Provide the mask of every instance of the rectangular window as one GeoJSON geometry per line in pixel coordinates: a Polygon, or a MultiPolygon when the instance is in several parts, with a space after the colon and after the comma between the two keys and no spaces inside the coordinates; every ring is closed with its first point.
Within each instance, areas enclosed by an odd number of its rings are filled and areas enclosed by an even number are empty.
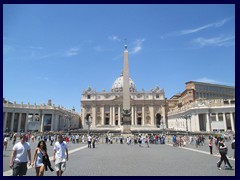
{"type": "Polygon", "coordinates": [[[143,118],[139,117],[137,119],[137,125],[141,125],[142,123],[142,119],[143,118]]]}
{"type": "Polygon", "coordinates": [[[107,118],[109,117],[105,118],[105,125],[109,125],[109,118],[107,118]]]}
{"type": "Polygon", "coordinates": [[[216,121],[216,113],[211,113],[210,116],[211,121],[216,121]]]}
{"type": "Polygon", "coordinates": [[[223,113],[218,113],[218,119],[219,121],[223,121],[223,113]]]}

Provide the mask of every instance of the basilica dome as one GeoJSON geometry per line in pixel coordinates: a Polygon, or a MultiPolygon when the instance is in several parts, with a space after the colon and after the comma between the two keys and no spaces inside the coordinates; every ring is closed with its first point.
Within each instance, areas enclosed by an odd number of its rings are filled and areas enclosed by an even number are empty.
{"type": "MultiPolygon", "coordinates": [[[[120,77],[117,78],[114,82],[112,86],[112,87],[111,91],[114,92],[122,92],[123,90],[123,76],[121,73],[120,77]]],[[[130,92],[134,92],[136,91],[135,84],[131,78],[129,78],[129,84],[130,92]]]]}

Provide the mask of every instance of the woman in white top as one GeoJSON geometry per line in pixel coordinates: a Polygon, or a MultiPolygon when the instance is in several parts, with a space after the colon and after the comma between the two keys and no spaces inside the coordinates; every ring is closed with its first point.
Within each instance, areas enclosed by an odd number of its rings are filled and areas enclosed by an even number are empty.
{"type": "Polygon", "coordinates": [[[5,146],[3,146],[5,151],[6,151],[8,142],[8,138],[6,137],[5,136],[4,141],[3,145],[5,146]]]}
{"type": "Polygon", "coordinates": [[[32,166],[35,166],[36,174],[36,176],[42,176],[44,175],[44,171],[45,167],[43,163],[43,159],[44,159],[47,153],[47,149],[45,141],[41,140],[38,144],[36,150],[35,148],[33,159],[32,166]]]}

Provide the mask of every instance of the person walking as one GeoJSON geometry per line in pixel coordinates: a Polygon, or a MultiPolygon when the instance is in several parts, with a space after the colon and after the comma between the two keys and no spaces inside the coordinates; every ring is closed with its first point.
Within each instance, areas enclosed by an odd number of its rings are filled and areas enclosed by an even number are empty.
{"type": "Polygon", "coordinates": [[[88,136],[88,148],[91,148],[92,137],[89,135],[88,136]]]}
{"type": "Polygon", "coordinates": [[[13,136],[13,142],[12,140],[13,146],[14,146],[16,142],[17,134],[16,132],[13,136]]]}
{"type": "Polygon", "coordinates": [[[82,142],[84,145],[85,138],[83,134],[82,138],[82,142]]]}
{"type": "Polygon", "coordinates": [[[8,137],[6,137],[8,136],[4,137],[3,148],[6,152],[7,149],[8,141],[8,137]]]}
{"type": "Polygon", "coordinates": [[[54,149],[53,149],[54,151],[53,160],[55,163],[55,169],[57,173],[57,176],[62,176],[63,173],[66,169],[66,160],[67,162],[69,158],[68,149],[67,143],[64,140],[63,142],[63,138],[61,134],[59,135],[58,136],[58,140],[54,145],[54,149]]]}
{"type": "Polygon", "coordinates": [[[50,146],[52,146],[54,141],[54,136],[52,134],[51,136],[50,143],[51,141],[50,146]]]}
{"type": "Polygon", "coordinates": [[[220,139],[218,149],[219,147],[219,152],[221,156],[220,160],[217,164],[218,169],[221,170],[221,165],[223,161],[227,163],[230,169],[232,169],[232,167],[230,163],[229,162],[228,158],[226,157],[227,153],[227,149],[228,151],[227,147],[224,142],[224,138],[221,137],[220,139]]]}
{"type": "Polygon", "coordinates": [[[219,137],[216,135],[214,138],[214,142],[216,149],[217,153],[216,153],[218,156],[219,152],[218,145],[219,141],[219,137]]]}
{"type": "Polygon", "coordinates": [[[145,142],[148,148],[149,148],[149,136],[147,134],[146,137],[145,142]]]}
{"type": "Polygon", "coordinates": [[[54,170],[51,168],[51,164],[49,160],[49,158],[47,154],[47,147],[45,141],[41,140],[38,144],[36,149],[35,149],[33,157],[32,166],[35,166],[36,176],[43,176],[44,174],[44,170],[48,171],[47,170],[47,166],[49,167],[52,172],[54,170]]]}
{"type": "Polygon", "coordinates": [[[142,141],[142,139],[141,135],[139,135],[138,140],[139,147],[141,147],[142,141]]]}
{"type": "Polygon", "coordinates": [[[92,145],[94,149],[95,147],[96,137],[94,135],[92,139],[92,145]]]}
{"type": "Polygon", "coordinates": [[[209,138],[209,146],[211,156],[213,154],[212,151],[212,147],[213,139],[210,135],[209,138]]]}
{"type": "Polygon", "coordinates": [[[21,134],[23,135],[20,135],[20,142],[17,143],[13,146],[11,155],[10,160],[10,168],[13,169],[13,176],[21,176],[26,175],[27,171],[27,163],[29,159],[29,165],[31,165],[31,151],[30,146],[28,142],[26,142],[26,138],[25,134],[21,134]]]}

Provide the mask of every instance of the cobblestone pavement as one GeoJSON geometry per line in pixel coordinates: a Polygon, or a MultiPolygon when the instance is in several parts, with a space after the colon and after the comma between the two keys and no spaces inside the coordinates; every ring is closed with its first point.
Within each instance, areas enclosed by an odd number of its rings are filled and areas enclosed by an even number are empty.
{"type": "MultiPolygon", "coordinates": [[[[235,159],[229,158],[230,162],[234,168],[234,170],[225,169],[222,163],[222,170],[217,170],[216,163],[220,157],[215,154],[210,156],[208,145],[200,146],[197,148],[193,145],[187,145],[187,147],[174,147],[168,143],[164,145],[160,144],[150,144],[149,148],[144,145],[140,148],[138,145],[116,144],[109,144],[97,143],[95,149],[88,149],[86,144],[75,144],[69,143],[69,160],[67,163],[67,168],[63,175],[66,176],[235,176],[235,159]]],[[[10,170],[9,165],[10,155],[12,146],[10,141],[8,151],[3,151],[3,175],[8,176],[12,174],[12,170],[10,170]]],[[[49,157],[53,155],[53,147],[47,141],[49,157]]],[[[35,168],[29,168],[27,174],[29,176],[35,176],[35,168]]],[[[47,176],[56,176],[56,172],[46,171],[44,175],[47,176]]],[[[30,143],[32,152],[37,145],[37,142],[30,143]]],[[[229,152],[229,156],[233,156],[233,152],[230,147],[230,142],[228,142],[229,152]]],[[[216,153],[215,147],[212,152],[216,153]]],[[[53,161],[51,166],[54,166],[53,161]]]]}

